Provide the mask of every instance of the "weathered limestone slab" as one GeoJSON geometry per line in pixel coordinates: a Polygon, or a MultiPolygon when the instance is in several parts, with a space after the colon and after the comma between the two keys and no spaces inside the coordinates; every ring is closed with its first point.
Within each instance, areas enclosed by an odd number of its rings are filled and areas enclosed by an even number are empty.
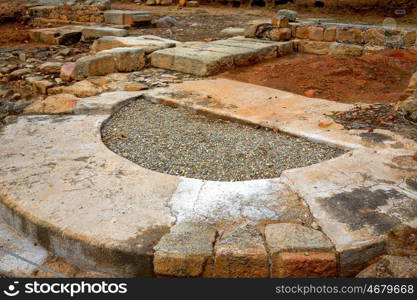
{"type": "Polygon", "coordinates": [[[329,54],[332,55],[336,55],[355,56],[359,56],[363,54],[363,46],[350,44],[338,43],[331,43],[329,50],[329,54]]]}
{"type": "Polygon", "coordinates": [[[115,28],[107,27],[96,27],[90,26],[92,27],[85,27],[82,31],[82,35],[84,40],[90,40],[100,38],[106,36],[112,36],[123,37],[128,35],[128,31],[124,29],[115,28]]]}
{"type": "Polygon", "coordinates": [[[57,95],[53,95],[46,98],[40,101],[31,104],[24,109],[24,114],[67,114],[72,113],[73,109],[75,108],[76,104],[80,99],[74,95],[70,94],[59,94],[57,95]]]}
{"type": "Polygon", "coordinates": [[[150,55],[152,66],[160,68],[178,71],[201,76],[207,76],[217,74],[230,69],[233,65],[233,54],[207,51],[197,49],[180,47],[175,48],[172,48],[155,51],[150,55]]]}
{"type": "Polygon", "coordinates": [[[105,75],[117,72],[130,72],[142,69],[145,65],[145,49],[140,47],[124,47],[120,48],[115,48],[98,52],[95,55],[83,57],[77,60],[74,72],[75,79],[82,79],[90,76],[105,75]]]}
{"type": "Polygon", "coordinates": [[[105,23],[109,24],[124,25],[131,25],[136,22],[150,22],[152,19],[152,13],[148,11],[139,11],[119,10],[108,10],[104,12],[104,17],[105,23]]]}
{"type": "Polygon", "coordinates": [[[286,221],[290,220],[296,222],[311,224],[312,220],[308,209],[290,189],[278,179],[270,179],[235,182],[224,182],[206,181],[184,178],[179,184],[175,193],[171,199],[170,204],[173,212],[176,216],[178,222],[204,222],[212,223],[238,221],[244,219],[254,221],[267,220],[286,221]]]}
{"type": "Polygon", "coordinates": [[[274,43],[268,44],[270,43],[258,43],[250,41],[242,41],[230,39],[225,40],[220,40],[211,42],[210,44],[215,45],[219,45],[227,47],[231,47],[241,49],[248,49],[252,51],[256,54],[258,61],[262,60],[276,57],[277,53],[278,45],[274,43]]]}
{"type": "Polygon", "coordinates": [[[267,225],[265,229],[265,237],[268,249],[271,256],[271,277],[333,277],[337,275],[337,262],[333,244],[330,241],[322,232],[308,228],[298,224],[285,223],[267,225]]]}
{"type": "Polygon", "coordinates": [[[89,97],[77,102],[73,110],[73,113],[78,114],[110,114],[119,108],[127,103],[136,99],[143,94],[143,92],[119,91],[114,92],[110,92],[101,94],[98,96],[89,97]]]}
{"type": "Polygon", "coordinates": [[[298,43],[298,51],[304,53],[314,54],[323,55],[329,54],[330,50],[331,43],[320,41],[299,40],[298,43]]]}
{"type": "Polygon", "coordinates": [[[14,277],[22,277],[31,276],[38,268],[33,265],[23,261],[10,254],[10,252],[40,265],[44,264],[48,256],[48,252],[40,246],[38,246],[32,241],[24,237],[6,224],[0,216],[0,274],[5,276],[14,277]],[[8,251],[4,253],[3,249],[8,251]]]}
{"type": "Polygon", "coordinates": [[[283,252],[306,252],[311,251],[326,252],[330,252],[334,251],[334,247],[330,240],[321,232],[298,224],[288,223],[280,223],[276,224],[271,224],[266,226],[265,231],[265,238],[271,254],[277,254],[283,252]]]}
{"type": "Polygon", "coordinates": [[[392,228],[401,224],[413,226],[417,225],[417,192],[413,184],[417,170],[417,162],[411,157],[415,152],[396,149],[392,150],[360,149],[331,160],[323,162],[318,165],[294,170],[287,170],[281,176],[287,179],[290,185],[308,204],[315,218],[327,236],[331,239],[340,255],[341,275],[346,276],[354,275],[366,266],[367,262],[385,252],[385,234],[392,228]]]}
{"type": "Polygon", "coordinates": [[[233,39],[221,40],[208,43],[200,42],[194,42],[184,43],[177,49],[168,49],[155,52],[151,56],[151,61],[154,67],[164,68],[202,76],[213,75],[225,71],[233,66],[248,65],[256,63],[263,60],[287,54],[293,52],[293,47],[292,42],[273,42],[242,38],[244,39],[233,39]]]}
{"type": "Polygon", "coordinates": [[[249,225],[241,225],[226,231],[216,243],[215,248],[215,277],[226,278],[269,278],[269,268],[268,255],[264,246],[263,238],[256,228],[252,227],[249,225]]]}
{"type": "Polygon", "coordinates": [[[225,44],[205,43],[191,43],[189,44],[185,43],[181,46],[190,49],[195,49],[201,51],[206,51],[216,53],[222,53],[232,55],[233,59],[233,64],[237,66],[249,65],[254,64],[262,60],[266,57],[272,58],[276,56],[276,49],[270,50],[267,52],[263,51],[263,54],[260,50],[253,49],[233,46],[235,45],[226,42],[225,44]]]}
{"type": "Polygon", "coordinates": [[[228,27],[220,31],[219,35],[222,37],[227,37],[242,36],[244,35],[245,29],[243,28],[232,27],[228,27]]]}
{"type": "Polygon", "coordinates": [[[111,54],[103,54],[99,55],[95,55],[87,56],[81,58],[77,60],[74,71],[74,75],[75,79],[80,80],[90,76],[99,76],[117,72],[116,63],[111,54]]]}
{"type": "Polygon", "coordinates": [[[141,36],[139,37],[103,37],[95,41],[92,46],[92,50],[97,51],[108,50],[108,49],[124,47],[141,47],[145,49],[146,55],[154,51],[171,47],[175,47],[178,42],[172,40],[168,40],[159,38],[158,39],[151,36],[141,36]]]}
{"type": "MultiPolygon", "coordinates": [[[[228,39],[228,41],[232,42],[241,47],[256,48],[262,48],[268,45],[272,47],[276,47],[277,49],[277,55],[278,57],[289,54],[294,52],[294,48],[293,41],[271,41],[254,39],[240,37],[236,37],[228,39]],[[241,44],[237,43],[241,41],[241,44]]],[[[220,41],[215,41],[211,43],[216,43],[220,41]]]]}
{"type": "Polygon", "coordinates": [[[37,29],[33,29],[29,31],[29,36],[33,41],[42,43],[58,45],[68,45],[76,43],[80,41],[82,34],[83,26],[63,26],[65,27],[51,28],[37,29]]]}
{"type": "Polygon", "coordinates": [[[192,223],[180,223],[171,228],[171,232],[163,236],[155,248],[154,261],[154,271],[157,275],[183,277],[213,277],[213,247],[216,237],[216,230],[210,226],[192,223]]]}
{"type": "Polygon", "coordinates": [[[98,52],[96,55],[106,55],[110,54],[114,60],[116,69],[119,72],[129,72],[136,71],[142,69],[145,65],[145,49],[141,47],[129,47],[125,48],[123,47],[121,48],[115,48],[98,52]]]}
{"type": "Polygon", "coordinates": [[[167,89],[157,89],[148,93],[157,101],[192,107],[202,113],[218,115],[222,118],[241,121],[246,123],[259,125],[279,130],[279,131],[306,138],[312,141],[324,143],[346,149],[355,149],[365,147],[371,147],[376,149],[393,148],[416,149],[417,144],[413,141],[387,130],[376,130],[371,135],[365,130],[346,130],[340,125],[333,122],[327,114],[336,111],[345,111],[351,109],[352,105],[339,103],[322,99],[310,98],[274,89],[226,79],[219,78],[212,80],[200,80],[174,85],[167,89]],[[325,120],[330,126],[323,127],[318,125],[325,120]]]}
{"type": "Polygon", "coordinates": [[[19,118],[16,123],[9,125],[2,129],[0,151],[2,155],[2,166],[0,170],[0,214],[8,224],[37,241],[53,253],[85,269],[122,276],[149,276],[153,275],[152,258],[152,249],[162,235],[166,233],[174,221],[167,204],[176,188],[179,178],[158,173],[144,169],[111,152],[101,141],[100,124],[108,116],[79,116],[31,116],[19,118]]]}

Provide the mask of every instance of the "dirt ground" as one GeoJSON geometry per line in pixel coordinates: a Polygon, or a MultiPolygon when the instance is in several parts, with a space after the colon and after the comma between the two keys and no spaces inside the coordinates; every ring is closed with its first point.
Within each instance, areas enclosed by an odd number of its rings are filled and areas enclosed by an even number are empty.
{"type": "Polygon", "coordinates": [[[268,61],[252,66],[238,68],[219,75],[222,77],[288,91],[298,94],[317,97],[345,103],[354,103],[358,102],[371,103],[392,103],[400,100],[412,74],[417,70],[417,51],[393,50],[377,54],[371,54],[360,57],[328,56],[321,56],[302,54],[296,54],[268,61]]]}
{"type": "Polygon", "coordinates": [[[365,129],[369,131],[363,135],[366,137],[380,139],[386,139],[387,137],[377,134],[372,131],[375,129],[383,129],[396,132],[407,138],[417,141],[417,128],[416,124],[409,120],[400,112],[396,110],[392,105],[386,104],[376,104],[365,107],[357,106],[351,110],[342,112],[336,112],[331,116],[336,122],[343,125],[347,129],[365,129]]]}

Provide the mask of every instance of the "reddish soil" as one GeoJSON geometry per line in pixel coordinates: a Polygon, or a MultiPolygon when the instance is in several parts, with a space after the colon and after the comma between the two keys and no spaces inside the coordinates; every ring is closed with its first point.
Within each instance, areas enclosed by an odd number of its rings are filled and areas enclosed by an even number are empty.
{"type": "Polygon", "coordinates": [[[360,57],[328,56],[321,56],[301,54],[296,54],[272,60],[252,66],[237,68],[219,76],[236,80],[288,91],[298,94],[327,99],[345,103],[354,103],[358,102],[371,103],[391,103],[402,100],[403,92],[407,87],[411,76],[417,69],[417,51],[393,50],[375,54],[371,54],[360,57]]]}
{"type": "Polygon", "coordinates": [[[0,45],[3,46],[13,46],[28,42],[30,40],[29,36],[28,31],[30,28],[29,27],[16,22],[12,22],[14,23],[6,23],[0,24],[0,45]]]}

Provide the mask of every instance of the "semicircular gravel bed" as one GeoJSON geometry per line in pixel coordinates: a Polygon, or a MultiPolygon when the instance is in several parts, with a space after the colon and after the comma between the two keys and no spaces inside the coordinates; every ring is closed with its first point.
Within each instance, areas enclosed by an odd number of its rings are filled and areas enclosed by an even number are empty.
{"type": "Polygon", "coordinates": [[[222,181],[237,181],[279,177],[282,171],[288,169],[302,167],[340,156],[344,151],[320,144],[312,143],[305,139],[274,132],[270,129],[210,118],[200,115],[189,109],[183,108],[174,108],[159,104],[155,104],[145,100],[137,100],[122,108],[108,119],[102,127],[102,139],[109,149],[143,167],[156,171],[173,175],[209,180],[222,181]]]}

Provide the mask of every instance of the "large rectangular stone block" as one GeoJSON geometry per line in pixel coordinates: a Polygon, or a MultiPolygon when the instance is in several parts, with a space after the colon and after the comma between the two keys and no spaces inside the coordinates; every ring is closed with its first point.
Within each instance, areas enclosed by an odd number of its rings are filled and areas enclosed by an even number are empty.
{"type": "Polygon", "coordinates": [[[271,277],[333,277],[337,275],[337,261],[334,247],[330,240],[321,232],[298,224],[285,223],[267,225],[265,229],[265,238],[271,260],[271,277]]]}
{"type": "Polygon", "coordinates": [[[215,277],[228,278],[265,278],[269,277],[269,270],[268,255],[264,246],[263,240],[260,234],[255,228],[247,226],[242,226],[226,232],[216,244],[215,249],[215,277]]]}
{"type": "Polygon", "coordinates": [[[136,37],[123,37],[105,36],[94,41],[94,42],[91,48],[95,51],[99,51],[106,50],[114,48],[127,47],[140,47],[144,48],[146,53],[148,54],[154,51],[172,47],[175,47],[177,43],[176,41],[162,39],[158,39],[148,38],[144,36],[136,37]]]}
{"type": "Polygon", "coordinates": [[[140,47],[129,47],[127,48],[115,48],[108,50],[104,50],[96,54],[99,55],[106,55],[110,54],[114,60],[116,68],[118,72],[131,72],[136,71],[142,69],[145,65],[145,50],[140,47]]]}
{"type": "Polygon", "coordinates": [[[177,48],[172,48],[155,51],[151,55],[151,62],[152,66],[160,68],[173,70],[196,75],[203,76],[207,76],[217,74],[225,71],[233,66],[233,55],[227,53],[223,53],[190,48],[176,47],[177,48]]]}
{"type": "Polygon", "coordinates": [[[89,76],[99,76],[117,72],[116,64],[111,54],[101,54],[103,55],[89,56],[83,57],[77,60],[75,67],[74,74],[75,79],[79,80],[85,78],[89,76]]]}
{"type": "Polygon", "coordinates": [[[84,40],[90,40],[95,39],[106,36],[112,36],[123,37],[128,35],[128,31],[124,29],[115,28],[107,27],[95,27],[91,26],[93,27],[85,27],[82,31],[82,33],[84,40]]]}
{"type": "Polygon", "coordinates": [[[63,26],[65,27],[51,28],[37,29],[33,29],[29,31],[29,35],[32,41],[48,44],[59,45],[68,45],[76,43],[80,41],[82,35],[82,31],[84,27],[80,26],[63,26]]]}
{"type": "Polygon", "coordinates": [[[298,46],[298,51],[304,53],[323,55],[329,54],[330,48],[331,43],[327,42],[317,41],[299,40],[297,44],[298,46]]]}
{"type": "Polygon", "coordinates": [[[250,65],[262,61],[263,57],[260,52],[254,49],[245,48],[241,47],[236,47],[229,45],[209,43],[200,43],[194,44],[186,47],[190,49],[195,49],[203,51],[210,51],[216,53],[220,53],[229,54],[233,56],[233,64],[237,66],[250,65]]]}
{"type": "Polygon", "coordinates": [[[104,75],[116,72],[130,72],[142,69],[145,65],[145,50],[140,47],[130,47],[126,48],[115,48],[99,52],[93,56],[88,56],[77,60],[75,68],[75,79],[81,79],[90,76],[95,76],[104,75]]]}
{"type": "Polygon", "coordinates": [[[187,277],[212,277],[213,257],[213,247],[216,237],[216,230],[209,226],[199,224],[187,223],[180,223],[171,228],[171,232],[163,236],[154,249],[155,251],[153,265],[154,263],[154,271],[157,275],[164,276],[187,277]]]}
{"type": "Polygon", "coordinates": [[[334,55],[357,56],[359,56],[363,54],[363,46],[350,44],[338,43],[332,43],[330,46],[329,50],[329,54],[334,55]]]}
{"type": "Polygon", "coordinates": [[[150,22],[152,19],[152,13],[148,11],[135,11],[115,10],[108,10],[104,12],[104,17],[105,23],[109,24],[124,25],[131,25],[136,22],[150,22]]]}

